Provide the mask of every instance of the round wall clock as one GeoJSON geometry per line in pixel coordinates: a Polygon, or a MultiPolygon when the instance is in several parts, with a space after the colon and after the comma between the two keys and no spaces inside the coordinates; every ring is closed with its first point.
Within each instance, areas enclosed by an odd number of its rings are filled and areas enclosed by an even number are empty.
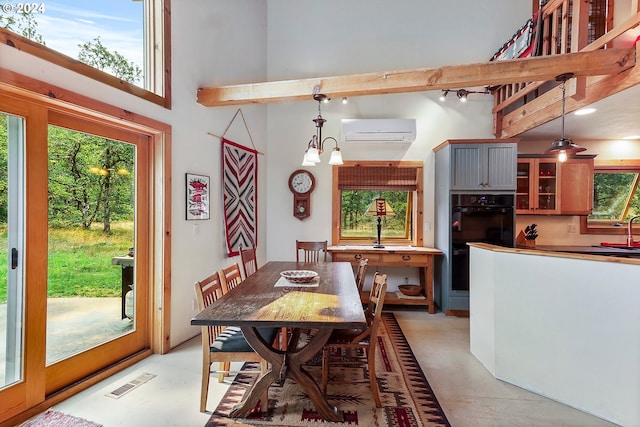
{"type": "Polygon", "coordinates": [[[310,216],[310,195],[315,186],[315,179],[311,172],[301,169],[293,172],[289,178],[289,187],[293,194],[293,216],[301,220],[305,219],[310,216]]]}

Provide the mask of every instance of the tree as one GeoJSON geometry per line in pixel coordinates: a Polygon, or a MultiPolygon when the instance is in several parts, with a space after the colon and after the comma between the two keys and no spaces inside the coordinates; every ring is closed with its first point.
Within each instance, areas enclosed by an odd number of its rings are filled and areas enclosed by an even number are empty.
{"type": "MultiPolygon", "coordinates": [[[[87,229],[97,220],[103,222],[103,233],[110,233],[112,219],[132,220],[134,214],[132,180],[135,164],[135,149],[133,145],[67,129],[49,126],[49,219],[51,223],[63,225],[78,224],[87,229]]],[[[141,79],[142,70],[116,51],[110,51],[97,36],[93,41],[80,44],[79,60],[102,71],[108,72],[116,77],[131,83],[141,79]]],[[[5,16],[0,13],[0,24],[10,30],[45,45],[43,38],[37,31],[37,23],[33,13],[23,13],[16,15],[5,16]]],[[[0,137],[0,141],[6,141],[6,116],[0,116],[0,137]]],[[[7,176],[0,176],[0,196],[6,192],[7,176]]],[[[6,161],[6,142],[4,148],[0,147],[0,165],[6,161]]],[[[0,214],[7,211],[0,200],[0,214]]]]}
{"type": "Polygon", "coordinates": [[[113,141],[109,139],[52,126],[49,130],[49,216],[52,223],[61,225],[78,224],[87,229],[96,221],[103,221],[103,232],[110,233],[112,219],[132,220],[134,214],[133,207],[132,175],[135,165],[135,147],[130,144],[113,141]]]}
{"type": "MultiPolygon", "coordinates": [[[[134,153],[122,144],[107,144],[103,144],[101,166],[100,195],[101,199],[98,203],[102,203],[102,211],[103,231],[109,234],[112,211],[111,201],[113,194],[114,178],[119,170],[133,170],[132,161],[134,153]]],[[[111,52],[107,47],[102,44],[98,36],[91,42],[87,42],[79,45],[80,49],[78,59],[87,64],[101,70],[106,71],[119,78],[132,83],[141,78],[142,70],[136,65],[130,62],[123,56],[116,51],[111,52]]]]}
{"type": "Polygon", "coordinates": [[[111,51],[101,43],[100,37],[96,37],[92,42],[87,42],[78,45],[81,49],[78,56],[79,60],[100,70],[108,72],[116,77],[131,83],[134,83],[140,80],[142,76],[142,71],[137,65],[129,62],[126,58],[116,51],[111,51]]]}
{"type": "Polygon", "coordinates": [[[17,18],[13,15],[5,15],[0,13],[0,25],[13,32],[21,35],[29,39],[37,42],[43,45],[46,45],[42,35],[37,32],[38,24],[32,12],[23,12],[17,14],[17,18]]]}

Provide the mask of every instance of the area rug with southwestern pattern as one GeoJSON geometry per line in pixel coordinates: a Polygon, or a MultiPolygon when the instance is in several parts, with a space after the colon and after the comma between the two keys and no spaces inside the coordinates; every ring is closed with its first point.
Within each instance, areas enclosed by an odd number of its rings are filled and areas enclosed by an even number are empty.
{"type": "Polygon", "coordinates": [[[20,427],[102,427],[102,425],[88,420],[63,413],[58,411],[49,410],[39,416],[20,425],[20,427]]]}
{"type": "MultiPolygon", "coordinates": [[[[311,401],[301,388],[288,378],[282,386],[272,386],[269,390],[268,412],[260,412],[259,406],[246,418],[231,419],[228,415],[234,406],[240,401],[245,392],[257,379],[259,364],[245,363],[245,369],[254,366],[256,373],[239,373],[205,427],[232,426],[279,426],[283,427],[304,426],[373,426],[405,427],[450,426],[449,422],[418,363],[393,313],[384,312],[379,330],[376,360],[376,376],[383,408],[376,408],[368,383],[329,384],[327,395],[329,403],[341,409],[345,415],[344,422],[327,422],[320,417],[311,401]]],[[[361,380],[366,373],[366,369],[356,368],[331,368],[330,376],[342,380],[361,380]]],[[[305,368],[320,384],[321,368],[316,360],[305,368]]]]}

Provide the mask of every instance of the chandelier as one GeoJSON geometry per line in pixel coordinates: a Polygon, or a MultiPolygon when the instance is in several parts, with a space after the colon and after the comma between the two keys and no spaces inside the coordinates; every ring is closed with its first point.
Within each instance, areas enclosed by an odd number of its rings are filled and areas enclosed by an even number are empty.
{"type": "Polygon", "coordinates": [[[312,137],[308,144],[303,157],[302,166],[314,166],[320,162],[320,154],[323,153],[326,140],[332,140],[335,144],[330,156],[329,163],[331,165],[342,165],[343,163],[341,152],[336,139],[332,137],[326,137],[322,140],[322,129],[323,125],[327,120],[321,116],[321,103],[329,100],[325,94],[314,93],[312,98],[318,102],[318,117],[312,120],[315,124],[316,128],[316,134],[312,136],[312,137]]]}

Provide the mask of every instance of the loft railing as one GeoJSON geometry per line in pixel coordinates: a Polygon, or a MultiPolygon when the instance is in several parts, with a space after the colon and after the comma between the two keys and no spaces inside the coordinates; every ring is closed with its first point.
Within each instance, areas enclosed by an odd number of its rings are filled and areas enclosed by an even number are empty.
{"type": "MultiPolygon", "coordinates": [[[[640,24],[640,1],[632,1],[628,11],[618,10],[616,20],[621,22],[614,24],[614,0],[592,0],[588,2],[575,0],[549,0],[538,10],[534,10],[534,33],[532,37],[530,56],[553,56],[572,52],[587,51],[603,48],[611,47],[619,37],[640,24]]],[[[519,82],[491,88],[494,95],[494,134],[498,137],[511,137],[527,129],[527,124],[519,123],[518,129],[509,129],[510,123],[514,121],[513,117],[524,117],[525,106],[558,86],[558,82],[519,82]]],[[[584,92],[586,86],[586,79],[582,77],[580,86],[584,92]]],[[[529,129],[541,124],[532,121],[529,129]]],[[[579,90],[574,87],[573,93],[579,90]]],[[[609,94],[603,94],[603,98],[609,94]]]]}

